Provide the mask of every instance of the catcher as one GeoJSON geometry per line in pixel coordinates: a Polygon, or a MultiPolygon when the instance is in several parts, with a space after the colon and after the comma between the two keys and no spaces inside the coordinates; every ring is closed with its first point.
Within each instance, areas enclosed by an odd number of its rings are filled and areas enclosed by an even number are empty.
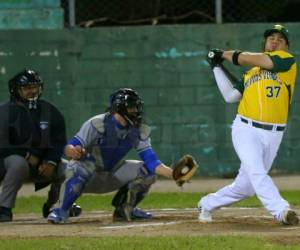
{"type": "Polygon", "coordinates": [[[64,152],[66,156],[70,159],[66,169],[66,178],[62,186],[60,200],[55,209],[48,215],[48,221],[55,224],[64,222],[68,219],[71,206],[82,193],[106,193],[118,190],[111,203],[115,208],[113,215],[113,220],[121,220],[130,221],[137,218],[146,219],[151,219],[153,215],[136,207],[142,201],[156,179],[156,175],[160,175],[169,178],[174,178],[178,185],[182,185],[192,177],[196,170],[197,165],[194,159],[190,156],[185,156],[177,163],[173,165],[174,171],[160,161],[151,146],[150,141],[150,128],[142,123],[143,113],[143,101],[136,91],[126,88],[118,90],[110,96],[110,107],[108,112],[94,116],[84,123],[79,131],[73,138],[69,140],[64,152]],[[138,154],[142,161],[132,160],[122,160],[125,156],[132,148],[136,149],[138,154]]]}

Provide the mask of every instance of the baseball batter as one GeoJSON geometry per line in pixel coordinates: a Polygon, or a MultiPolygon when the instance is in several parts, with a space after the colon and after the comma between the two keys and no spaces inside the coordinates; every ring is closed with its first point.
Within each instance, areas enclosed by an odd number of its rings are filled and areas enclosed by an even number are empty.
{"type": "Polygon", "coordinates": [[[278,222],[288,225],[297,225],[299,220],[295,211],[291,210],[289,203],[283,199],[268,173],[279,148],[287,124],[289,107],[293,96],[296,76],[296,64],[294,56],[289,53],[289,32],[283,25],[275,25],[264,32],[264,53],[254,53],[239,51],[226,51],[215,49],[208,51],[208,61],[211,65],[219,90],[227,103],[239,102],[238,111],[232,126],[232,139],[235,150],[241,162],[239,172],[233,183],[220,189],[216,192],[201,198],[198,204],[199,210],[199,222],[212,222],[211,212],[221,207],[230,205],[246,198],[256,195],[263,205],[274,217],[278,222]],[[221,63],[224,59],[236,65],[253,67],[244,74],[242,81],[237,81],[221,63]]]}

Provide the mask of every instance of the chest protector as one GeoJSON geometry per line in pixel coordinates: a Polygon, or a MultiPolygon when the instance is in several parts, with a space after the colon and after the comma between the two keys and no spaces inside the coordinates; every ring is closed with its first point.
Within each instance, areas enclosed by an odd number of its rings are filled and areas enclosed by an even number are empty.
{"type": "Polygon", "coordinates": [[[104,168],[106,170],[110,170],[133,148],[137,147],[139,140],[139,129],[135,127],[130,126],[127,128],[121,129],[117,128],[115,124],[112,119],[112,115],[109,114],[104,117],[104,131],[103,135],[98,142],[103,160],[104,168]]]}

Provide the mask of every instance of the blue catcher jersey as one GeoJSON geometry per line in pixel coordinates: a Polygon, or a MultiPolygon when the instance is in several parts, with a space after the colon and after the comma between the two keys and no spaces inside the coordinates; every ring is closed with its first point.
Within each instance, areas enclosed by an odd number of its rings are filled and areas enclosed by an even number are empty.
{"type": "Polygon", "coordinates": [[[139,155],[144,162],[149,172],[155,172],[155,167],[162,163],[157,158],[153,150],[152,149],[149,135],[150,131],[149,126],[143,125],[139,128],[130,126],[127,128],[121,126],[110,113],[105,113],[93,117],[84,123],[78,133],[69,142],[69,144],[80,145],[86,149],[87,153],[91,154],[95,160],[97,166],[102,168],[107,171],[112,170],[125,156],[132,148],[136,149],[139,155]]]}

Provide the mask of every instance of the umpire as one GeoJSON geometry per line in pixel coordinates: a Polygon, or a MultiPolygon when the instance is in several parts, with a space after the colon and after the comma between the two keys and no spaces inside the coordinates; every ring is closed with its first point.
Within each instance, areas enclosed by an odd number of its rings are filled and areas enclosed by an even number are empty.
{"type": "Polygon", "coordinates": [[[63,179],[63,172],[61,169],[60,159],[66,140],[66,136],[65,121],[63,115],[59,112],[57,108],[48,102],[40,99],[43,89],[43,82],[38,73],[32,70],[24,70],[13,77],[8,83],[10,98],[8,102],[1,104],[0,109],[1,116],[0,127],[0,182],[2,182],[2,191],[0,194],[0,222],[5,222],[12,221],[13,216],[12,211],[15,205],[17,194],[23,183],[26,181],[34,182],[36,191],[48,186],[51,182],[51,187],[48,195],[48,199],[43,207],[43,214],[45,218],[48,215],[50,207],[58,200],[60,185],[63,179]]]}

